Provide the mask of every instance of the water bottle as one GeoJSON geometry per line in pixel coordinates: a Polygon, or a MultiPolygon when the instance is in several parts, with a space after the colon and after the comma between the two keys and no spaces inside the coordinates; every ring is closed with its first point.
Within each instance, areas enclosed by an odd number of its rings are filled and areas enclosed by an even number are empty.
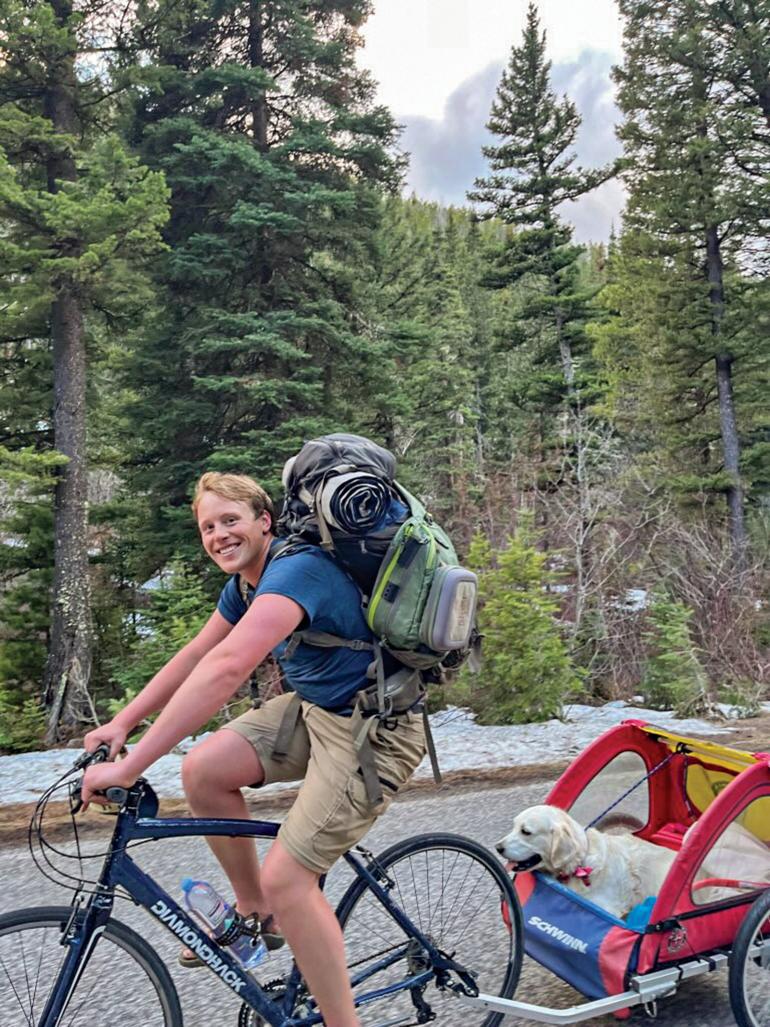
{"type": "MultiPolygon", "coordinates": [[[[209,930],[213,937],[223,934],[231,925],[236,914],[232,907],[206,882],[185,878],[182,883],[185,904],[194,916],[209,930]]],[[[226,947],[229,952],[246,970],[251,970],[261,963],[267,954],[267,950],[262,938],[242,934],[226,947]]]]}

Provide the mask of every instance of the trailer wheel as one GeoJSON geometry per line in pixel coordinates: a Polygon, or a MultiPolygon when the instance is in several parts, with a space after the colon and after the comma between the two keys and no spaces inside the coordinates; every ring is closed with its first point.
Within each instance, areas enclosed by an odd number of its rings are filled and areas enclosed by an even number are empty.
{"type": "Polygon", "coordinates": [[[767,888],[752,904],[737,934],[730,958],[729,983],[729,996],[734,1017],[739,1027],[770,1027],[770,888],[767,888]]]}

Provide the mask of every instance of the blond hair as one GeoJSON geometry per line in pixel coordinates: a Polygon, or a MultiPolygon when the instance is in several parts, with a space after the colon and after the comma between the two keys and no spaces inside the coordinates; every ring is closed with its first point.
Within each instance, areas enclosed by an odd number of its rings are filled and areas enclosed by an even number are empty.
{"type": "Polygon", "coordinates": [[[271,526],[274,519],[274,505],[268,494],[255,480],[245,475],[217,472],[205,472],[196,484],[191,506],[195,517],[204,492],[211,492],[225,499],[248,503],[254,512],[256,518],[266,512],[270,514],[271,526]]]}

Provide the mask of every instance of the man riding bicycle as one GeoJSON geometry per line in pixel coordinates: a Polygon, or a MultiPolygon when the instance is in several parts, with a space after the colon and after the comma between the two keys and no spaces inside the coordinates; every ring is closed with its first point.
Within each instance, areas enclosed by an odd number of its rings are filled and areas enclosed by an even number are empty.
{"type": "MultiPolygon", "coordinates": [[[[374,807],[368,798],[349,723],[356,694],[368,684],[369,649],[286,644],[290,636],[300,628],[370,643],[372,636],[362,613],[360,591],[335,561],[320,548],[305,546],[271,561],[271,551],[277,543],[273,530],[274,506],[262,487],[246,476],[206,473],[197,483],[192,506],[206,553],[230,577],[208,622],[111,722],[89,733],[83,742],[89,751],[106,742],[114,759],[134,727],[159,710],[158,718],[122,761],[89,767],[83,782],[83,801],[100,801],[99,793],[112,786],[129,787],[152,763],[209,720],[271,651],[302,702],[296,722],[281,754],[273,750],[292,693],[282,694],[224,726],[190,751],[183,761],[182,780],[191,812],[196,817],[248,818],[241,788],[304,778],[299,794],[260,869],[253,839],[217,837],[208,842],[233,886],[238,911],[247,916],[255,912],[275,945],[280,927],[329,1027],[355,1027],[359,1024],[348,979],[342,932],[317,881],[345,850],[356,844],[419,764],[426,749],[421,715],[412,711],[378,722],[369,737],[385,799],[374,807]]],[[[188,952],[181,961],[192,966],[195,961],[188,952]]]]}

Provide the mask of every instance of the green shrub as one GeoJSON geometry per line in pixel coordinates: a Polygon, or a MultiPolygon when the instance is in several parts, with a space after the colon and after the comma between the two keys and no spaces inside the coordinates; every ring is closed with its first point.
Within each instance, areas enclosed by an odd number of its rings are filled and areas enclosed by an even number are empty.
{"type": "Polygon", "coordinates": [[[495,553],[486,539],[478,535],[474,538],[466,563],[479,573],[481,606],[479,617],[480,630],[484,636],[481,670],[476,680],[464,676],[463,681],[470,681],[473,707],[482,723],[522,723],[547,719],[560,715],[563,702],[577,690],[581,682],[564,645],[556,616],[559,602],[545,589],[556,577],[546,566],[547,556],[533,548],[524,530],[509,540],[508,548],[495,553]]]}
{"type": "Polygon", "coordinates": [[[693,611],[680,602],[661,592],[655,592],[647,613],[648,628],[643,633],[647,654],[642,687],[646,703],[654,709],[672,709],[681,716],[707,711],[710,706],[707,690],[707,679],[689,632],[689,624],[693,611]]]}
{"type": "Polygon", "coordinates": [[[0,688],[0,752],[9,753],[19,753],[38,749],[42,747],[46,724],[44,712],[38,700],[31,698],[21,699],[16,695],[12,695],[0,688]]]}

